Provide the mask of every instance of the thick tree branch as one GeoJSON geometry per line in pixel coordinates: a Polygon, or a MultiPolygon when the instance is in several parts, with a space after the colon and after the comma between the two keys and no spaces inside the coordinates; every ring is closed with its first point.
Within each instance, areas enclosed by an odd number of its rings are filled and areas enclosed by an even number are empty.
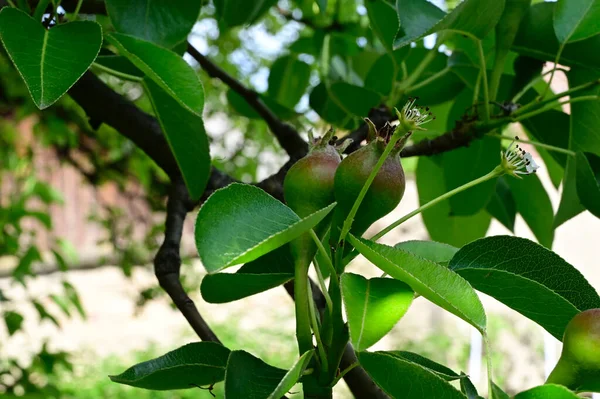
{"type": "Polygon", "coordinates": [[[188,43],[187,51],[202,67],[211,77],[216,78],[220,80],[245,99],[245,100],[265,121],[283,149],[287,152],[291,159],[298,159],[304,156],[308,150],[308,144],[301,137],[293,126],[280,120],[264,102],[260,98],[258,93],[246,87],[225,71],[211,61],[188,43]]]}

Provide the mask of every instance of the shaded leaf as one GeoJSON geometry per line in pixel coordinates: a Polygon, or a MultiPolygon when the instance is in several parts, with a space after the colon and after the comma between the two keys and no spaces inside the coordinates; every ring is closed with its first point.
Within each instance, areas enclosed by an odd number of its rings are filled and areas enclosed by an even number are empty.
{"type": "MultiPolygon", "coordinates": [[[[229,89],[226,94],[229,105],[237,112],[241,115],[251,119],[263,119],[255,110],[255,109],[248,104],[245,99],[233,90],[229,89]]],[[[293,110],[285,107],[264,94],[259,94],[260,99],[279,117],[284,120],[288,120],[294,117],[296,114],[293,110]]]]}
{"type": "Polygon", "coordinates": [[[100,25],[91,21],[76,21],[59,25],[47,30],[37,21],[22,11],[9,7],[4,7],[0,12],[0,37],[8,54],[28,88],[33,101],[39,109],[47,108],[59,99],[73,86],[92,64],[99,52],[102,42],[102,33],[100,25]]]}
{"type": "Polygon", "coordinates": [[[109,376],[111,381],[136,387],[154,390],[168,390],[194,388],[194,386],[210,385],[223,380],[225,375],[225,369],[231,351],[220,344],[212,342],[199,342],[188,344],[155,359],[140,363],[115,376],[109,376]]]}
{"type": "Polygon", "coordinates": [[[128,35],[113,33],[107,36],[107,40],[118,49],[119,53],[128,58],[131,62],[184,107],[201,118],[204,104],[204,91],[201,83],[195,71],[176,53],[152,43],[128,35]]]}
{"type": "Polygon", "coordinates": [[[106,9],[113,25],[118,32],[134,36],[147,41],[155,43],[166,48],[170,48],[185,40],[198,18],[202,4],[202,0],[190,0],[175,2],[168,0],[106,0],[106,9]]]}
{"type": "Polygon", "coordinates": [[[392,51],[394,42],[394,38],[399,29],[399,22],[394,7],[388,2],[384,0],[370,0],[365,2],[365,5],[369,19],[371,28],[380,40],[388,52],[392,51]]]}
{"type": "Polygon", "coordinates": [[[297,59],[295,56],[287,55],[277,59],[271,67],[268,79],[268,93],[271,98],[278,103],[286,107],[293,108],[304,94],[308,86],[311,72],[310,66],[306,63],[297,59]]]}
{"type": "Polygon", "coordinates": [[[289,208],[259,188],[243,184],[234,183],[225,188],[215,191],[203,205],[198,214],[195,231],[196,244],[202,263],[210,274],[227,267],[251,261],[287,243],[315,226],[335,207],[335,203],[305,218],[301,219],[289,208]]]}
{"type": "Polygon", "coordinates": [[[520,179],[508,176],[506,180],[509,186],[519,212],[535,236],[539,243],[549,248],[551,248],[554,237],[553,212],[552,205],[548,194],[537,175],[533,174],[520,179]]]}
{"type": "MultiPolygon", "coordinates": [[[[447,243],[454,246],[459,247],[478,238],[483,237],[487,231],[492,218],[484,210],[472,216],[452,216],[448,200],[440,202],[434,206],[422,212],[422,218],[432,240],[447,243]]],[[[416,175],[419,198],[419,204],[422,205],[447,192],[443,176],[443,169],[436,163],[435,158],[427,157],[419,157],[416,175]]]]}
{"type": "Polygon", "coordinates": [[[309,102],[310,106],[323,120],[336,126],[342,128],[346,127],[352,119],[352,115],[350,115],[335,102],[330,95],[325,84],[321,83],[314,87],[309,96],[309,102]]]}
{"type": "Polygon", "coordinates": [[[556,228],[585,210],[585,208],[581,203],[578,196],[576,185],[576,160],[572,157],[568,157],[565,169],[563,185],[561,198],[558,210],[554,218],[553,225],[556,228]]]}
{"type": "Polygon", "coordinates": [[[600,33],[600,27],[597,22],[600,18],[600,0],[572,0],[566,1],[558,1],[554,13],[553,23],[555,32],[559,42],[563,43],[579,41],[600,33]]]}
{"type": "Polygon", "coordinates": [[[400,281],[387,278],[375,278],[367,279],[359,275],[344,272],[341,277],[342,294],[346,311],[352,344],[357,351],[365,350],[377,342],[387,334],[407,311],[412,301],[414,293],[409,286],[400,281]]]}
{"type": "MultiPolygon", "coordinates": [[[[583,151],[593,153],[600,157],[600,132],[597,128],[600,124],[600,101],[595,101],[584,101],[576,102],[571,105],[571,140],[569,148],[575,151],[583,151]]],[[[575,87],[591,81],[600,79],[600,71],[595,71],[583,68],[573,68],[568,72],[569,87],[575,87]]],[[[600,84],[587,90],[579,91],[570,98],[576,98],[580,96],[600,95],[600,84]]]]}
{"type": "Polygon", "coordinates": [[[215,2],[216,14],[219,22],[227,28],[248,24],[253,22],[260,18],[268,9],[276,3],[276,0],[256,0],[249,3],[245,0],[216,0],[215,2]]]}
{"type": "Polygon", "coordinates": [[[445,13],[434,5],[424,0],[397,0],[396,5],[401,27],[396,36],[394,43],[395,48],[401,47],[430,34],[441,31],[450,30],[471,35],[482,40],[490,30],[494,28],[502,13],[505,4],[504,0],[465,0],[461,3],[448,14],[445,13]],[[485,15],[485,18],[479,17],[485,15]]]}
{"type": "Polygon", "coordinates": [[[22,315],[16,312],[12,311],[5,311],[3,314],[4,321],[8,331],[8,335],[11,336],[21,329],[22,324],[24,319],[22,315]]]}
{"type": "Polygon", "coordinates": [[[126,57],[118,55],[100,55],[96,58],[95,63],[101,65],[114,71],[133,76],[137,78],[144,78],[144,73],[129,61],[126,57]]]}
{"type": "Polygon", "coordinates": [[[360,352],[357,355],[361,365],[371,377],[375,383],[379,386],[389,395],[394,398],[413,399],[433,398],[442,399],[463,399],[466,397],[450,384],[440,377],[426,368],[424,368],[417,364],[391,355],[384,352],[377,352],[373,353],[365,352],[360,352]]]}
{"type": "Polygon", "coordinates": [[[414,291],[441,307],[468,322],[481,331],[485,331],[486,323],[486,316],[482,305],[477,295],[468,282],[454,272],[443,266],[405,251],[363,239],[358,239],[351,235],[348,241],[364,256],[375,265],[392,277],[408,284],[414,291]]]}
{"type": "Polygon", "coordinates": [[[539,324],[559,340],[561,340],[566,326],[573,316],[583,310],[600,307],[600,298],[579,271],[553,252],[529,240],[508,236],[497,236],[480,239],[460,249],[450,262],[450,268],[470,282],[474,288],[491,296],[539,324]]]}
{"type": "Polygon", "coordinates": [[[578,196],[581,202],[591,213],[600,218],[600,157],[590,153],[577,152],[576,159],[576,184],[578,196]]]}
{"type": "Polygon", "coordinates": [[[462,377],[449,368],[419,354],[407,351],[389,351],[384,353],[386,353],[390,355],[419,365],[437,374],[438,376],[447,381],[451,381],[463,378],[462,377]]]}
{"type": "Polygon", "coordinates": [[[206,135],[202,118],[185,108],[152,80],[146,79],[144,83],[158,120],[171,150],[174,155],[192,199],[199,199],[203,193],[209,178],[211,170],[211,162],[208,139],[206,135]]]}
{"type": "Polygon", "coordinates": [[[336,82],[331,85],[329,91],[335,102],[345,111],[350,114],[361,117],[366,117],[371,109],[379,105],[381,98],[379,94],[369,89],[344,82],[336,82]]]}
{"type": "Polygon", "coordinates": [[[505,179],[505,177],[499,177],[496,184],[496,189],[490,201],[487,205],[486,210],[509,230],[514,232],[514,226],[517,212],[515,200],[505,179]]]}
{"type": "MultiPolygon", "coordinates": [[[[532,6],[524,17],[512,47],[512,51],[545,61],[554,61],[559,48],[559,43],[555,36],[553,24],[553,15],[557,2],[541,2],[532,6]]],[[[568,66],[579,66],[597,69],[600,69],[600,52],[588,50],[593,49],[600,48],[600,36],[596,35],[587,39],[572,43],[565,46],[560,58],[560,64],[568,66]]]]}
{"type": "MultiPolygon", "coordinates": [[[[569,115],[561,111],[553,110],[549,110],[540,115],[522,121],[523,126],[532,138],[543,143],[565,149],[569,149],[569,135],[564,133],[570,131],[570,125],[571,121],[569,115]]],[[[549,154],[564,168],[566,164],[567,155],[556,151],[550,151],[549,154]]]]}
{"type": "Polygon", "coordinates": [[[252,398],[268,398],[271,394],[277,390],[280,383],[287,374],[286,370],[280,369],[269,365],[260,359],[255,357],[249,353],[241,350],[232,351],[227,364],[227,368],[225,376],[225,397],[233,399],[252,398]]]}

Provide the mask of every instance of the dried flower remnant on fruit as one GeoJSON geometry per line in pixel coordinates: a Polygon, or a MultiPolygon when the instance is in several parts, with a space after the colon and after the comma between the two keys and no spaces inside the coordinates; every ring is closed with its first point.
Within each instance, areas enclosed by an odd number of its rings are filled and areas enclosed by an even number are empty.
{"type": "Polygon", "coordinates": [[[396,110],[401,127],[407,131],[418,130],[425,130],[419,127],[435,119],[429,107],[425,107],[416,105],[417,97],[410,98],[400,111],[396,110]]]}
{"type": "Polygon", "coordinates": [[[536,172],[539,167],[535,161],[532,155],[524,150],[514,142],[520,139],[516,136],[507,149],[501,153],[501,166],[505,173],[512,175],[512,176],[520,178],[520,175],[528,175],[536,172]]]}

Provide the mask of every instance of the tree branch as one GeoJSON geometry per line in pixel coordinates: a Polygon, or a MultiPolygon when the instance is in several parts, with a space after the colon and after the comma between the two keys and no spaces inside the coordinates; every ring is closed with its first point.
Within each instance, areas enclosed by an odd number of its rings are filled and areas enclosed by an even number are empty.
{"type": "Polygon", "coordinates": [[[211,77],[216,78],[220,80],[245,99],[245,100],[265,121],[283,149],[285,150],[292,159],[299,159],[305,155],[308,150],[308,146],[293,126],[280,120],[266,104],[261,99],[258,93],[246,87],[232,76],[215,64],[202,54],[189,43],[188,44],[187,51],[202,67],[211,77]]]}

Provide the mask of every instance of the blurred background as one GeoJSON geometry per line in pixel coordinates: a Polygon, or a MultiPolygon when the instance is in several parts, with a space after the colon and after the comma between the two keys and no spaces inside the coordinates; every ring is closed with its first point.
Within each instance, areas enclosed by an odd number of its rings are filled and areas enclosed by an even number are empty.
{"type": "MultiPolygon", "coordinates": [[[[105,125],[92,132],[79,108],[67,97],[44,113],[37,113],[20,79],[3,50],[0,54],[0,234],[0,331],[0,394],[34,398],[211,398],[211,392],[196,389],[164,393],[139,390],[110,382],[108,375],[121,373],[132,364],[150,359],[198,338],[158,286],[150,263],[162,239],[166,177],[142,152],[105,125]]],[[[203,301],[198,290],[204,271],[194,252],[193,214],[188,217],[182,248],[184,285],[208,323],[228,348],[248,350],[272,365],[283,368],[291,366],[296,356],[293,303],[282,287],[229,304],[213,305],[203,301]]],[[[214,9],[207,5],[189,40],[196,48],[258,92],[265,92],[271,63],[302,37],[304,26],[273,9],[260,24],[222,35],[213,17],[214,9]]],[[[199,70],[207,95],[205,120],[215,166],[243,181],[258,181],[277,171],[287,159],[261,120],[245,117],[231,109],[228,88],[199,70]]],[[[419,298],[390,334],[372,348],[412,350],[469,375],[482,394],[486,392],[485,369],[479,336],[464,322],[419,298]]],[[[561,353],[559,343],[533,323],[490,298],[483,298],[488,313],[496,383],[511,393],[541,384],[561,353]]],[[[594,287],[600,287],[600,276],[595,246],[600,235],[600,220],[585,212],[557,228],[553,250],[581,271],[594,287]]],[[[419,206],[413,158],[403,163],[408,178],[406,194],[398,209],[371,228],[376,230],[419,206]]],[[[382,240],[387,243],[429,238],[419,216],[382,240]]],[[[148,100],[138,85],[101,74],[108,84],[149,112],[148,100]]],[[[298,115],[294,123],[304,131],[319,120],[304,95],[294,110],[298,115]]],[[[556,210],[560,195],[544,169],[539,173],[556,210]]],[[[382,274],[359,257],[349,268],[371,277],[382,274]]],[[[515,235],[535,239],[523,221],[518,216],[515,235]]],[[[358,1],[353,15],[356,25],[365,24],[365,10],[358,1]]],[[[513,234],[494,220],[487,235],[513,234]]],[[[563,91],[567,84],[562,74],[556,74],[552,89],[563,91]]],[[[351,397],[343,382],[336,389],[336,398],[351,397]]],[[[456,2],[435,2],[445,8],[456,2]]],[[[281,0],[279,6],[288,10],[288,1],[281,0]]],[[[219,397],[221,391],[218,383],[213,393],[219,397]]],[[[318,123],[319,134],[328,127],[318,123]]],[[[349,43],[359,49],[364,43],[349,43]]],[[[312,64],[309,54],[303,60],[312,64]]]]}

